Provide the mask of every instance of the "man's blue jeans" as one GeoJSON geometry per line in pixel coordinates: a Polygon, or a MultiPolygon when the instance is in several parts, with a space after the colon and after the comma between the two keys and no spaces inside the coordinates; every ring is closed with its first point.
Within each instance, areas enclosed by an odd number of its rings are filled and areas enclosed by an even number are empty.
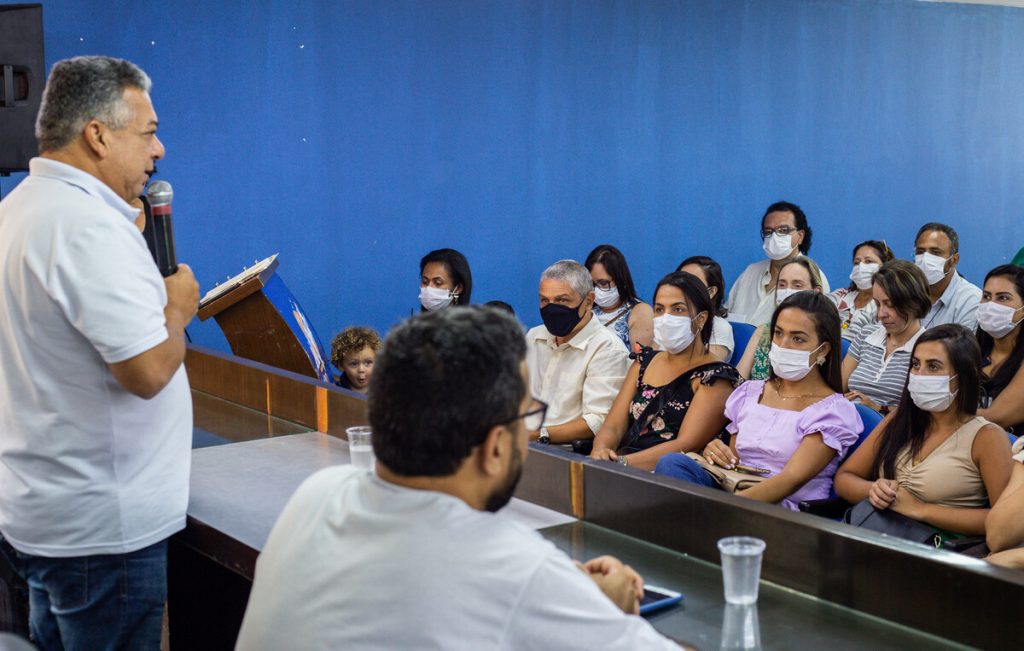
{"type": "Polygon", "coordinates": [[[128,554],[100,555],[65,558],[40,557],[17,552],[0,536],[0,547],[29,586],[29,612],[31,637],[41,651],[118,650],[159,650],[167,585],[167,540],[128,554]]]}

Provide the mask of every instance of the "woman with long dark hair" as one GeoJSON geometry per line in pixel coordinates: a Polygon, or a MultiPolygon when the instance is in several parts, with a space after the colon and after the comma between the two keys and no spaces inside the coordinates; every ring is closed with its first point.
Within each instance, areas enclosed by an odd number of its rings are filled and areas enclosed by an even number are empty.
{"type": "Polygon", "coordinates": [[[628,265],[621,251],[609,244],[602,244],[593,249],[587,257],[584,265],[591,274],[595,293],[594,315],[600,323],[613,331],[623,342],[629,351],[635,352],[638,347],[651,346],[653,333],[653,312],[651,306],[641,301],[638,297],[628,265]]]}
{"type": "Polygon", "coordinates": [[[630,370],[603,424],[595,436],[591,458],[614,461],[652,471],[659,459],[667,453],[700,450],[725,427],[724,409],[727,399],[740,379],[734,368],[710,355],[709,345],[712,329],[713,303],[704,284],[692,274],[674,271],[658,283],[654,297],[654,339],[660,349],[643,348],[630,370]]]}
{"type": "MultiPolygon", "coordinates": [[[[786,298],[776,309],[770,321],[772,336],[770,359],[772,369],[768,380],[749,380],[734,391],[726,403],[725,415],[731,421],[726,429],[733,435],[729,446],[717,439],[710,441],[701,453],[707,464],[733,470],[739,464],[764,470],[764,480],[736,494],[760,501],[780,504],[795,511],[800,501],[828,497],[840,458],[859,437],[863,424],[854,406],[842,394],[840,363],[841,343],[838,313],[832,301],[818,292],[800,291],[786,298]]],[[[696,461],[682,454],[664,456],[656,467],[656,472],[711,487],[717,486],[711,474],[696,461]]]]}
{"type": "Polygon", "coordinates": [[[892,511],[950,533],[974,535],[983,534],[990,503],[994,503],[1006,487],[1011,471],[1010,447],[1006,433],[977,414],[981,357],[976,340],[968,330],[956,324],[946,324],[926,330],[913,345],[910,373],[897,409],[886,417],[850,458],[845,461],[836,476],[836,493],[853,504],[867,499],[875,509],[892,511]]]}
{"type": "Polygon", "coordinates": [[[979,415],[1018,435],[1024,434],[1024,339],[1021,335],[1021,325],[1024,320],[1024,269],[1015,265],[1002,265],[990,271],[986,277],[981,301],[978,311],[978,329],[976,334],[982,357],[982,394],[979,415]]]}

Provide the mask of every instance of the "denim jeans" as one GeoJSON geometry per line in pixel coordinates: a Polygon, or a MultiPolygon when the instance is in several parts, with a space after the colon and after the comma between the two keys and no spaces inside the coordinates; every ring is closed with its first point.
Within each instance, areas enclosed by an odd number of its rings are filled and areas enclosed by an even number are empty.
{"type": "Polygon", "coordinates": [[[714,488],[719,487],[710,474],[706,471],[694,460],[682,453],[662,455],[656,466],[655,473],[673,477],[679,479],[704,486],[714,488]]]}
{"type": "Polygon", "coordinates": [[[167,588],[167,540],[131,553],[60,558],[41,557],[17,552],[0,536],[0,547],[29,586],[29,609],[30,629],[33,641],[41,651],[72,651],[159,650],[167,588]]]}

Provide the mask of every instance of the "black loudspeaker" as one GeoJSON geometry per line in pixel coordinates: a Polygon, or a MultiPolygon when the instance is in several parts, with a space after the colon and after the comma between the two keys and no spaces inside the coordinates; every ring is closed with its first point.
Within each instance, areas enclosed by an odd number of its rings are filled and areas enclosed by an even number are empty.
{"type": "Polygon", "coordinates": [[[37,144],[34,133],[34,125],[39,109],[46,78],[43,43],[42,4],[0,5],[0,174],[27,170],[30,158],[37,154],[37,144]]]}

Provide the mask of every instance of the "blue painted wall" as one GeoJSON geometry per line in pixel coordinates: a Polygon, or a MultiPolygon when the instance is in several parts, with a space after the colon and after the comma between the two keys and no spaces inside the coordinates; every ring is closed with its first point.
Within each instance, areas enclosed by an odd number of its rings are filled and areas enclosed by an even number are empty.
{"type": "MultiPolygon", "coordinates": [[[[1024,243],[1024,10],[1000,7],[922,3],[911,0],[482,1],[236,2],[131,2],[107,0],[45,2],[47,61],[87,52],[132,58],[149,72],[168,156],[159,169],[175,186],[179,258],[192,264],[205,290],[259,257],[281,252],[281,272],[327,345],[332,333],[355,321],[386,329],[416,306],[418,258],[429,249],[450,245],[465,252],[474,268],[475,300],[505,299],[531,324],[536,323],[536,282],[545,265],[561,257],[583,258],[593,245],[608,241],[625,250],[643,295],[684,256],[701,253],[719,258],[730,280],[760,255],[758,220],[766,204],[782,197],[803,204],[815,230],[813,252],[834,282],[846,279],[850,246],[861,239],[882,238],[909,257],[914,231],[925,220],[945,220],[961,230],[964,273],[975,282],[1024,243]]],[[[227,349],[213,321],[189,328],[195,341],[227,349]]],[[[5,193],[18,178],[0,183],[5,193]]]]}

